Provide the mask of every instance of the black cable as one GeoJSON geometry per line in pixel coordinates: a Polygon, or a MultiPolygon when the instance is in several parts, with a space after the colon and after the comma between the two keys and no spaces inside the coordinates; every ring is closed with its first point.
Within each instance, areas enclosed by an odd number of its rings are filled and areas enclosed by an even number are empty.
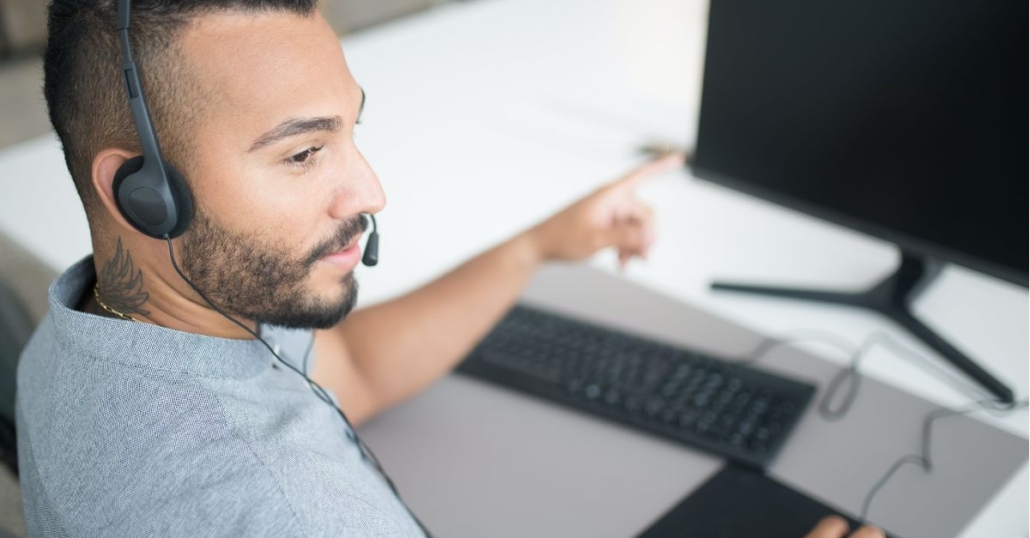
{"type": "MultiPolygon", "coordinates": [[[[831,381],[824,396],[820,401],[819,406],[820,415],[826,420],[831,421],[839,420],[847,414],[857,398],[862,376],[859,372],[860,363],[877,345],[891,349],[898,356],[913,358],[921,362],[928,362],[922,355],[896,341],[886,333],[878,331],[869,335],[853,354],[848,366],[840,370],[831,381]],[[836,395],[842,386],[846,386],[847,390],[839,407],[834,410],[832,403],[836,395]]],[[[966,383],[962,383],[960,388],[957,380],[951,379],[952,387],[964,392],[969,391],[975,393],[970,397],[979,398],[986,397],[987,393],[966,383]]]]}
{"type": "Polygon", "coordinates": [[[256,332],[227,313],[208,298],[206,294],[187,277],[177,264],[174,253],[172,242],[168,235],[163,235],[167,243],[171,264],[180,277],[215,311],[244,330],[262,343],[279,362],[301,376],[308,384],[317,397],[332,407],[342,419],[347,427],[347,436],[351,441],[356,443],[363,458],[370,461],[402,505],[423,532],[427,538],[432,538],[432,535],[419,519],[403,501],[396,486],[386,473],[378,459],[368,446],[361,439],[341,408],[333,402],[323,387],[307,376],[306,371],[307,356],[310,352],[314,341],[314,334],[305,354],[303,372],[281,357],[270,344],[266,341],[256,332]]]}
{"type": "Polygon", "coordinates": [[[828,421],[836,421],[842,419],[850,410],[857,398],[862,378],[858,370],[860,363],[875,344],[871,336],[852,354],[852,358],[848,366],[839,370],[829,384],[818,405],[818,411],[823,418],[828,421]],[[842,386],[847,388],[839,407],[835,408],[831,405],[842,386]]]}
{"type": "Polygon", "coordinates": [[[938,419],[968,414],[985,409],[993,409],[1007,414],[1023,408],[1027,408],[1030,401],[1026,400],[1006,404],[995,399],[978,401],[963,409],[956,410],[943,406],[939,407],[928,413],[924,420],[923,427],[920,454],[908,454],[901,457],[890,466],[887,471],[874,485],[865,497],[860,515],[858,519],[861,524],[866,524],[869,510],[873,498],[899,469],[906,464],[918,465],[926,474],[933,470],[933,462],[931,457],[932,425],[938,419]]]}
{"type": "Polygon", "coordinates": [[[856,351],[854,344],[834,333],[815,329],[803,329],[792,332],[785,336],[769,337],[762,340],[751,353],[735,363],[743,365],[753,365],[774,349],[787,344],[812,341],[827,344],[842,351],[851,358],[848,365],[840,370],[830,382],[823,396],[817,404],[818,411],[825,420],[832,421],[838,420],[848,413],[857,396],[861,377],[857,375],[859,363],[871,347],[867,342],[856,351]],[[831,406],[839,390],[848,381],[848,390],[838,409],[831,406]]]}
{"type": "Polygon", "coordinates": [[[312,334],[307,347],[304,354],[301,362],[303,370],[303,375],[307,378],[309,359],[309,357],[313,349],[315,338],[315,332],[313,329],[311,332],[312,334]]]}
{"type": "MultiPolygon", "coordinates": [[[[901,344],[885,332],[877,331],[871,334],[858,346],[834,333],[817,329],[800,329],[781,336],[766,337],[752,351],[735,363],[743,365],[753,365],[777,347],[793,343],[806,342],[816,342],[829,345],[843,352],[849,359],[847,365],[840,369],[830,382],[823,396],[817,404],[819,413],[825,420],[834,421],[841,419],[847,414],[857,398],[862,377],[859,372],[859,367],[864,358],[877,346],[886,347],[899,356],[915,360],[924,364],[933,364],[925,359],[921,354],[901,344]],[[833,406],[842,387],[847,389],[839,406],[833,406]]],[[[937,372],[949,378],[948,383],[954,388],[973,398],[991,398],[986,392],[956,377],[938,365],[937,372]]]]}
{"type": "MultiPolygon", "coordinates": [[[[740,360],[737,364],[748,365],[756,363],[776,347],[796,342],[815,341],[827,344],[842,350],[851,357],[848,365],[840,369],[830,382],[818,405],[819,414],[827,421],[836,421],[847,415],[857,398],[862,376],[859,370],[860,363],[877,344],[892,349],[896,354],[926,362],[923,356],[898,342],[883,332],[874,332],[857,348],[834,333],[815,329],[803,329],[792,333],[785,337],[769,337],[760,342],[753,351],[740,360]],[[838,408],[834,409],[830,404],[846,381],[848,390],[838,408]]],[[[917,465],[927,473],[933,470],[932,450],[932,427],[934,422],[943,418],[964,415],[983,410],[993,411],[998,415],[1003,416],[1030,405],[1030,399],[1007,404],[993,398],[976,401],[962,409],[952,409],[946,406],[937,407],[928,413],[923,422],[920,454],[906,454],[895,461],[872,487],[865,497],[858,521],[862,526],[867,523],[869,509],[875,496],[889,481],[900,468],[907,464],[917,465]]],[[[986,393],[963,382],[963,389],[973,389],[982,395],[986,393]]]]}

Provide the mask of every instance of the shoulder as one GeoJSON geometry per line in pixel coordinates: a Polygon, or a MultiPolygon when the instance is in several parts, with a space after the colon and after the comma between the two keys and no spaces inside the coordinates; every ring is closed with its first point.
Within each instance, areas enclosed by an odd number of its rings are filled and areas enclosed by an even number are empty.
{"type": "Polygon", "coordinates": [[[242,534],[301,536],[300,525],[271,472],[228,427],[222,417],[217,398],[194,385],[171,379],[162,379],[131,372],[126,375],[113,374],[108,380],[83,379],[79,390],[59,381],[63,401],[36,397],[33,405],[19,407],[19,456],[28,521],[58,520],[72,534],[121,536],[242,534]]]}
{"type": "Polygon", "coordinates": [[[39,529],[58,521],[70,534],[131,536],[186,535],[308,536],[318,535],[403,536],[389,498],[377,494],[374,482],[344,445],[345,437],[331,431],[337,420],[334,413],[290,373],[213,383],[178,372],[142,368],[94,358],[61,345],[43,325],[20,371],[18,417],[21,468],[26,517],[32,527],[39,529]]]}

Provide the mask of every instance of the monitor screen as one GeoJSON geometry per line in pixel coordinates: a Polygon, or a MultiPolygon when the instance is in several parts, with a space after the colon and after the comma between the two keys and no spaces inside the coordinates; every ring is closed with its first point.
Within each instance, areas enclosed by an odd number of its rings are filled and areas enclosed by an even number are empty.
{"type": "Polygon", "coordinates": [[[702,177],[900,244],[905,250],[958,263],[1026,286],[1028,262],[1028,179],[1023,145],[1027,143],[1027,75],[1023,74],[1025,27],[1028,13],[1026,0],[867,0],[860,2],[809,0],[712,0],[697,143],[691,167],[702,177]]]}

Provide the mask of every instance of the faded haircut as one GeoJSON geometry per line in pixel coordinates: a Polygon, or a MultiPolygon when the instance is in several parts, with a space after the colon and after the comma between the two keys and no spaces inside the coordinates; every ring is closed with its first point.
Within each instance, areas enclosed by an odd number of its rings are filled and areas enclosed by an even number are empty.
{"type": "MultiPolygon", "coordinates": [[[[51,122],[61,142],[66,162],[89,218],[99,205],[99,199],[91,184],[92,161],[101,150],[114,147],[141,152],[131,115],[121,72],[122,61],[116,26],[117,0],[52,0],[48,12],[48,32],[44,60],[44,94],[51,122]]],[[[191,75],[177,43],[178,37],[194,17],[217,12],[290,12],[306,16],[316,10],[317,0],[137,0],[132,2],[130,40],[164,158],[185,173],[191,152],[191,126],[195,125],[205,99],[191,75]]]]}

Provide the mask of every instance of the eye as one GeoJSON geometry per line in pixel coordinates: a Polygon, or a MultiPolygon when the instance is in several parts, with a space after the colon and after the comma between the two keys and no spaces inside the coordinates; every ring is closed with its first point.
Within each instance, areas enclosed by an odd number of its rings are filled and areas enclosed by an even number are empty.
{"type": "Polygon", "coordinates": [[[312,156],[323,148],[325,146],[319,146],[317,147],[312,147],[305,150],[292,156],[285,161],[287,165],[296,166],[303,166],[311,164],[313,161],[312,156]]]}

